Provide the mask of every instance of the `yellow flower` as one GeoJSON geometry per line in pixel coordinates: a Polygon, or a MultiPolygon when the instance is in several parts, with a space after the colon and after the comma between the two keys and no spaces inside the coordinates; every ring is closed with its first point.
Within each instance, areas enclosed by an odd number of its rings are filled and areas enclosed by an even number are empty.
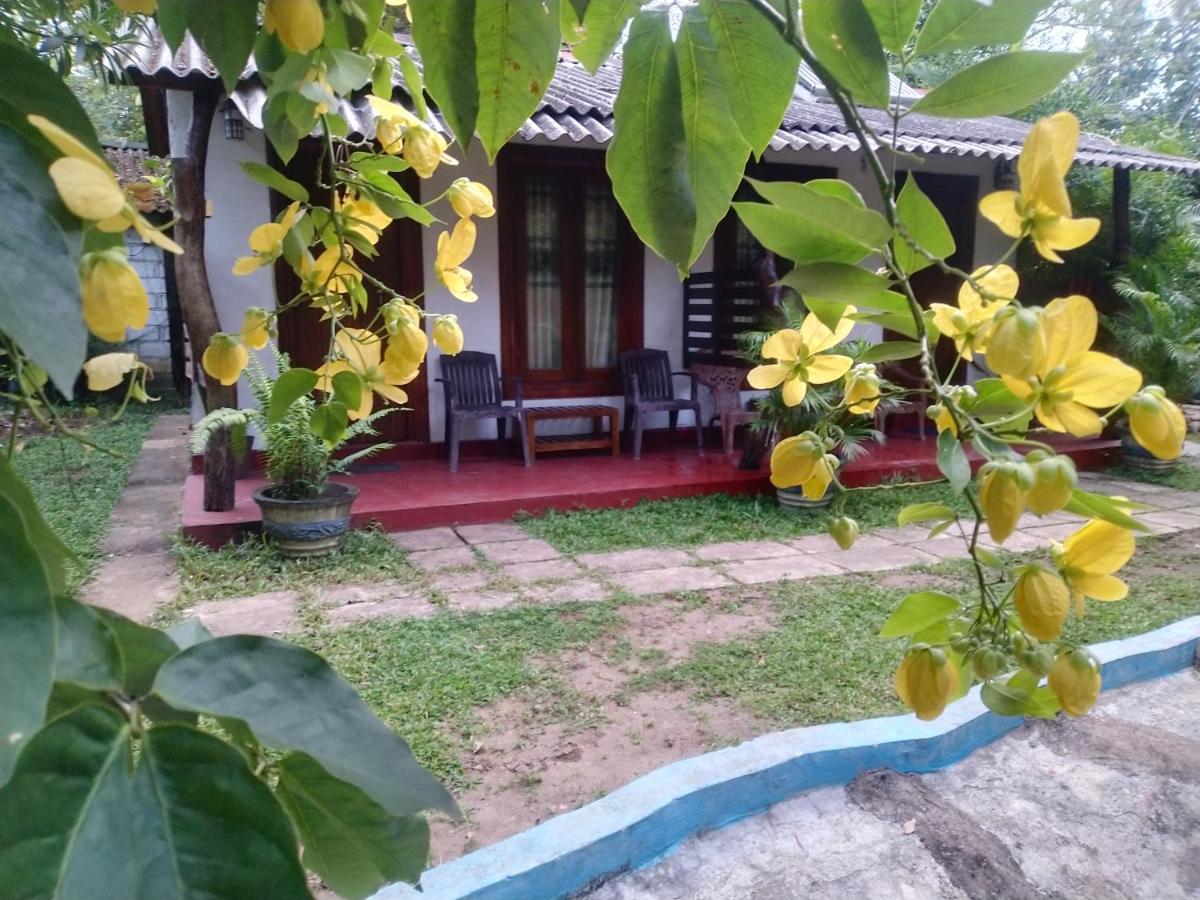
{"type": "Polygon", "coordinates": [[[1026,461],[1033,469],[1034,482],[1026,497],[1027,509],[1040,516],[1049,514],[1063,508],[1070,500],[1077,481],[1076,467],[1070,457],[1063,455],[1050,455],[1038,449],[1027,454],[1026,461]]]}
{"type": "Polygon", "coordinates": [[[331,394],[333,377],[340,372],[351,371],[359,376],[363,387],[360,405],[357,410],[349,410],[348,415],[351,420],[358,420],[370,414],[374,405],[373,394],[377,394],[387,400],[400,405],[408,401],[407,393],[399,387],[415,378],[415,373],[404,372],[389,361],[381,361],[383,346],[380,338],[367,329],[343,329],[337,333],[334,340],[341,358],[326,363],[317,369],[318,380],[317,389],[331,394]]]}
{"type": "Polygon", "coordinates": [[[986,298],[965,280],[958,291],[958,308],[940,303],[931,303],[934,324],[942,335],[952,338],[960,355],[968,361],[973,359],[974,352],[986,353],[986,334],[992,318],[1017,295],[1019,280],[1015,271],[1008,265],[983,266],[972,273],[972,279],[990,295],[986,298]]]}
{"type": "Polygon", "coordinates": [[[347,230],[359,236],[370,245],[377,244],[383,232],[393,220],[373,202],[365,198],[354,198],[340,208],[347,222],[347,230]]]}
{"type": "Polygon", "coordinates": [[[1010,305],[997,312],[985,334],[987,364],[994,372],[1016,378],[1027,378],[1036,374],[1045,360],[1044,310],[1037,307],[1019,307],[1010,305]]]}
{"type": "Polygon", "coordinates": [[[1048,685],[1057,698],[1065,712],[1076,717],[1084,715],[1092,708],[1101,690],[1102,680],[1099,664],[1091,654],[1081,648],[1059,654],[1048,676],[1048,685]]]}
{"type": "Polygon", "coordinates": [[[266,31],[276,34],[285,47],[295,52],[305,54],[317,47],[323,42],[325,31],[325,19],[319,0],[267,0],[264,11],[263,24],[266,31]]]}
{"type": "Polygon", "coordinates": [[[1073,161],[1080,131],[1077,119],[1069,112],[1060,112],[1036,122],[1026,139],[1018,161],[1019,191],[997,191],[980,200],[980,213],[994,223],[1003,232],[1013,238],[1030,237],[1039,253],[1051,262],[1063,262],[1056,251],[1076,249],[1090,241],[1099,230],[1100,222],[1094,218],[1073,219],[1071,206],[1064,179],[1073,161]]]}
{"type": "Polygon", "coordinates": [[[837,457],[827,453],[824,442],[814,432],[808,431],[798,435],[787,438],[777,443],[771,454],[771,483],[778,488],[803,487],[804,496],[812,501],[823,497],[839,464],[837,457]]]}
{"type": "Polygon", "coordinates": [[[352,260],[353,254],[352,248],[346,246],[346,258],[343,258],[339,247],[328,248],[313,263],[303,265],[302,269],[314,293],[320,294],[327,291],[339,294],[350,293],[362,280],[362,272],[352,260]]]}
{"type": "Polygon", "coordinates": [[[265,309],[258,307],[250,307],[245,311],[242,324],[241,339],[249,347],[256,350],[262,350],[267,344],[270,337],[270,330],[271,316],[265,309]]]}
{"type": "Polygon", "coordinates": [[[1054,639],[1059,635],[1068,613],[1070,602],[1069,590],[1065,582],[1056,574],[1041,566],[1031,565],[1022,568],[1014,588],[1014,604],[1024,630],[1037,639],[1043,641],[1054,639]]]}
{"type": "Polygon", "coordinates": [[[868,415],[874,412],[880,400],[880,379],[874,365],[869,363],[862,363],[854,366],[847,375],[843,401],[850,413],[868,415]]]}
{"type": "Polygon", "coordinates": [[[849,317],[857,311],[855,307],[847,306],[835,329],[831,331],[814,314],[807,315],[799,330],[784,329],[773,334],[763,345],[762,356],[776,362],[757,366],[748,373],[748,381],[753,388],[770,389],[782,385],[783,402],[789,406],[797,406],[804,400],[808,384],[825,384],[841,378],[853,365],[851,357],[822,353],[845,339],[855,324],[849,317]]]}
{"type": "Polygon", "coordinates": [[[81,277],[82,317],[89,330],[100,339],[112,343],[123,342],[128,327],[136,330],[146,327],[149,315],[149,303],[147,294],[137,274],[118,250],[107,253],[84,257],[81,277]]]}
{"type": "Polygon", "coordinates": [[[1177,459],[1181,454],[1187,431],[1187,424],[1182,412],[1176,404],[1165,397],[1165,393],[1161,387],[1152,384],[1126,402],[1131,432],[1138,444],[1160,459],[1168,460],[1177,459]]]}
{"type": "Polygon", "coordinates": [[[149,224],[119,185],[107,163],[79,140],[51,121],[39,115],[28,115],[28,121],[65,156],[50,165],[49,173],[63,202],[72,213],[82,219],[94,221],[100,231],[119,234],[132,226],[143,239],[173,253],[182,253],[182,249],[172,240],[149,224]]]}
{"type": "Polygon", "coordinates": [[[450,233],[443,232],[439,235],[434,266],[437,278],[456,298],[465,302],[475,302],[479,297],[471,288],[473,277],[469,271],[460,266],[469,257],[474,248],[476,237],[476,226],[471,218],[461,218],[450,233]]]}
{"type": "Polygon", "coordinates": [[[464,335],[455,316],[440,316],[433,328],[433,340],[443,354],[450,355],[456,355],[463,350],[464,342],[464,335]]]}
{"type": "Polygon", "coordinates": [[[382,309],[384,321],[389,335],[387,358],[396,369],[405,372],[415,372],[424,360],[428,349],[428,338],[423,328],[420,310],[411,304],[400,300],[388,301],[382,309]]]}
{"type": "Polygon", "coordinates": [[[156,10],[157,4],[157,0],[115,0],[117,7],[123,11],[130,14],[138,13],[148,15],[153,14],[156,10]]]}
{"type": "Polygon", "coordinates": [[[141,364],[134,353],[119,352],[100,355],[86,361],[83,366],[87,379],[87,386],[90,391],[101,392],[109,390],[120,384],[126,375],[141,364]]]}
{"type": "MultiPolygon", "coordinates": [[[[1113,357],[1090,350],[1097,331],[1097,314],[1092,302],[1086,297],[1074,295],[1053,300],[1046,306],[1043,317],[1044,353],[1034,372],[1024,378],[1002,370],[1004,383],[1018,398],[1034,404],[1037,418],[1047,428],[1081,437],[1098,435],[1104,423],[1094,410],[1117,406],[1134,394],[1141,385],[1141,373],[1113,357]]],[[[992,353],[996,348],[994,337],[989,354],[989,364],[994,364],[992,353]]]]}
{"type": "Polygon", "coordinates": [[[990,462],[984,465],[980,472],[979,502],[985,517],[991,538],[998,544],[1002,544],[1011,534],[1024,511],[1027,492],[1033,485],[1033,473],[1027,463],[1006,460],[990,462]]]}
{"type": "Polygon", "coordinates": [[[1063,544],[1052,549],[1052,555],[1060,573],[1071,589],[1077,612],[1082,615],[1085,597],[1101,601],[1119,601],[1128,594],[1128,586],[1114,574],[1129,561],[1135,551],[1135,541],[1132,532],[1106,521],[1094,518],[1068,537],[1063,544]]]}
{"type": "Polygon", "coordinates": [[[463,177],[454,180],[448,190],[449,201],[455,213],[459,216],[465,218],[472,216],[487,218],[495,214],[494,202],[492,193],[486,186],[463,177]]]}
{"type": "Polygon", "coordinates": [[[286,209],[278,222],[271,222],[256,227],[249,236],[248,242],[252,255],[238,258],[232,270],[234,275],[247,275],[262,267],[270,264],[282,255],[284,239],[294,223],[300,207],[299,202],[293,202],[286,209]]]}
{"type": "Polygon", "coordinates": [[[951,695],[959,688],[958,670],[947,659],[942,651],[930,648],[912,649],[905,655],[895,674],[895,687],[898,697],[922,720],[929,721],[938,718],[944,710],[951,695]]]}
{"type": "Polygon", "coordinates": [[[926,415],[933,420],[939,433],[946,430],[950,431],[953,435],[957,436],[958,432],[957,425],[953,415],[945,405],[941,403],[928,407],[926,415]]]}
{"type": "Polygon", "coordinates": [[[232,335],[220,332],[215,334],[203,354],[202,363],[204,370],[209,376],[218,380],[221,385],[228,386],[236,383],[249,361],[249,357],[246,347],[232,335]]]}
{"type": "Polygon", "coordinates": [[[384,151],[391,154],[401,154],[421,178],[429,178],[440,163],[457,165],[457,160],[444,153],[448,145],[442,135],[433,130],[416,116],[396,103],[371,95],[367,99],[377,118],[377,136],[384,151]]]}

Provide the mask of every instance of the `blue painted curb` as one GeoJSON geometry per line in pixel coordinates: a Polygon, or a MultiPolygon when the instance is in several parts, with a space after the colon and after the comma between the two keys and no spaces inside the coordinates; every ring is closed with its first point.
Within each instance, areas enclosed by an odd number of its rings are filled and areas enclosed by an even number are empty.
{"type": "MultiPolygon", "coordinates": [[[[910,715],[799,728],[766,735],[738,745],[670,764],[637,779],[600,800],[424,873],[421,895],[400,884],[377,892],[375,900],[419,896],[433,900],[547,900],[567,896],[614,874],[648,865],[697,832],[727,825],[812,788],[846,783],[863,772],[884,767],[907,772],[927,772],[945,767],[1020,726],[1024,719],[994,715],[983,706],[977,687],[934,722],[923,722],[910,715]]],[[[1200,615],[1136,637],[1096,645],[1091,648],[1102,663],[1105,691],[1192,667],[1200,654],[1200,615]]]]}

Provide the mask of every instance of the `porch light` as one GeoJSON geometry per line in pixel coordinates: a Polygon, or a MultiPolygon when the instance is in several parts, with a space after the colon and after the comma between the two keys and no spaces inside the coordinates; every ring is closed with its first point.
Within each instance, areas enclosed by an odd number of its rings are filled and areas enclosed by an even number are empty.
{"type": "Polygon", "coordinates": [[[229,140],[244,141],[244,122],[233,102],[227,99],[223,106],[223,117],[225,138],[229,140]]]}
{"type": "Polygon", "coordinates": [[[1002,190],[1011,190],[1016,188],[1017,184],[1017,177],[1016,168],[1013,160],[1002,158],[997,163],[994,169],[993,178],[993,183],[995,189],[1002,190]]]}

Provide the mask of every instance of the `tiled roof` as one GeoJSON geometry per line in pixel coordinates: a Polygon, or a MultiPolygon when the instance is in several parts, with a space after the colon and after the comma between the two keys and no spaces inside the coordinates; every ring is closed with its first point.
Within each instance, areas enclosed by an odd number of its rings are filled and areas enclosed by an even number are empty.
{"type": "MultiPolygon", "coordinates": [[[[521,140],[605,144],[612,138],[613,106],[620,84],[619,54],[603,65],[592,75],[565,50],[541,106],[517,133],[521,140]]],[[[901,118],[897,136],[898,148],[911,153],[1012,159],[1017,156],[1030,125],[1010,118],[946,119],[910,113],[901,118]]],[[[814,74],[802,66],[792,103],[770,144],[773,149],[858,150],[859,141],[847,128],[834,104],[826,98],[814,74]]],[[[189,35],[173,57],[158,34],[132,57],[127,69],[133,78],[175,83],[217,78],[213,66],[189,35]]],[[[1075,157],[1082,165],[1200,175],[1200,161],[1122,145],[1098,135],[1083,134],[1075,157]]],[[[266,97],[251,60],[232,99],[250,124],[261,128],[261,109],[266,97]]],[[[364,104],[346,102],[340,111],[357,133],[372,136],[371,117],[364,104]]],[[[882,110],[864,109],[866,120],[878,133],[892,133],[891,117],[882,110]]],[[[894,83],[905,98],[918,96],[912,88],[894,83]]]]}
{"type": "Polygon", "coordinates": [[[148,178],[152,173],[148,161],[166,162],[162,158],[152,155],[145,147],[125,146],[106,144],[103,148],[104,154],[116,174],[118,182],[123,188],[130,189],[135,196],[139,210],[144,213],[153,211],[166,212],[171,209],[169,199],[156,189],[151,188],[148,178]]]}

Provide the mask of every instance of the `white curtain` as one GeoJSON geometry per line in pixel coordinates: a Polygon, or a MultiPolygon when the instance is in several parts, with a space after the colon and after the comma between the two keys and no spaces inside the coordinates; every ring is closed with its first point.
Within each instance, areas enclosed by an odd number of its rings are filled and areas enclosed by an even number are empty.
{"type": "Polygon", "coordinates": [[[530,177],[526,182],[526,250],[528,262],[526,269],[526,307],[528,368],[533,369],[562,369],[562,337],[559,221],[558,197],[555,180],[530,177]]]}
{"type": "Polygon", "coordinates": [[[586,365],[590,368],[610,368],[616,365],[617,352],[616,243],[617,232],[616,205],[607,184],[588,183],[585,196],[585,220],[584,225],[585,321],[586,365]]]}

